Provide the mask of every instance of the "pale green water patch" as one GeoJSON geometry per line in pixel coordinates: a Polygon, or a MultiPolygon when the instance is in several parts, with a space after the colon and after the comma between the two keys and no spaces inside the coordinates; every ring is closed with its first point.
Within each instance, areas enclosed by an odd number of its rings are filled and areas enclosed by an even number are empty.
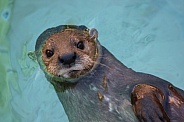
{"type": "Polygon", "coordinates": [[[11,0],[1,0],[0,3],[0,78],[1,76],[0,85],[0,121],[5,122],[10,122],[14,121],[15,122],[20,121],[20,116],[17,116],[16,114],[12,108],[11,101],[13,98],[12,93],[11,95],[11,90],[10,86],[16,90],[20,89],[18,87],[17,81],[18,79],[16,71],[11,67],[10,54],[10,49],[9,51],[10,46],[10,42],[8,38],[7,39],[7,34],[9,30],[11,14],[11,12],[13,5],[13,1],[11,0]]]}

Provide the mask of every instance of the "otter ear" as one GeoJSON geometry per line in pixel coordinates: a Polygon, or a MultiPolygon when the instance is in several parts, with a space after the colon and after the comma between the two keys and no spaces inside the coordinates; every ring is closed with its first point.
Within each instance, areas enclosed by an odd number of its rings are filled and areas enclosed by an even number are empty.
{"type": "Polygon", "coordinates": [[[94,28],[93,28],[89,30],[89,34],[93,39],[94,37],[96,41],[98,37],[98,31],[94,28]]]}
{"type": "Polygon", "coordinates": [[[29,52],[28,53],[28,57],[34,61],[35,63],[37,60],[36,56],[35,51],[31,51],[29,52]]]}

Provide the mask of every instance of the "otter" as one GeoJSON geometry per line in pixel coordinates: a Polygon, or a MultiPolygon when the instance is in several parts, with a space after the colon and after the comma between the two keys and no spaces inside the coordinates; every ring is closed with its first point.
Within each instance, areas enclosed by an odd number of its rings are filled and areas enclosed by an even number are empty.
{"type": "Polygon", "coordinates": [[[184,91],[174,86],[169,82],[155,76],[135,71],[127,67],[113,56],[108,50],[99,43],[98,38],[98,31],[95,29],[90,29],[83,25],[79,26],[73,25],[61,25],[56,27],[50,28],[45,31],[38,37],[35,48],[35,52],[29,53],[30,57],[37,60],[47,79],[54,87],[59,99],[63,106],[70,122],[147,122],[175,122],[184,121],[184,91]]]}

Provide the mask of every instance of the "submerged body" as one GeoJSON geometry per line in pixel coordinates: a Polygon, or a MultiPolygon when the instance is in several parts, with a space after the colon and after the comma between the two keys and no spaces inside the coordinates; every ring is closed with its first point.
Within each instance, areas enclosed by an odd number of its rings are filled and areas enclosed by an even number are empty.
{"type": "Polygon", "coordinates": [[[174,87],[168,82],[152,75],[136,72],[129,68],[128,68],[115,58],[105,47],[101,46],[97,40],[98,34],[96,30],[92,29],[91,31],[84,26],[60,26],[58,27],[46,30],[38,39],[36,44],[35,53],[38,61],[47,78],[53,85],[68,117],[69,121],[74,122],[84,122],[88,121],[99,122],[120,122],[153,121],[157,122],[162,121],[184,121],[184,91],[174,87]]]}

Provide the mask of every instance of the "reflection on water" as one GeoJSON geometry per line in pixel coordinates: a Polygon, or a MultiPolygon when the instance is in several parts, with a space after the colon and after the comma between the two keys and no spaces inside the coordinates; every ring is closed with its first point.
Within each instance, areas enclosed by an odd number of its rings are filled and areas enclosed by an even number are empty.
{"type": "MultiPolygon", "coordinates": [[[[108,48],[114,55],[128,66],[136,70],[153,74],[170,81],[175,85],[183,89],[184,89],[184,70],[183,66],[184,58],[184,41],[183,43],[184,35],[184,1],[180,0],[172,2],[171,0],[138,0],[131,1],[127,0],[114,2],[113,0],[90,2],[86,3],[86,1],[64,1],[56,0],[52,2],[48,0],[44,1],[38,0],[24,0],[15,0],[12,13],[11,15],[11,4],[3,4],[0,2],[1,11],[0,26],[0,56],[1,60],[0,67],[0,75],[2,79],[0,86],[0,121],[13,122],[60,122],[61,120],[64,122],[68,121],[61,104],[58,99],[52,86],[45,78],[37,63],[30,60],[27,55],[28,52],[34,50],[34,46],[37,38],[45,29],[63,24],[83,24],[89,27],[94,27],[98,29],[99,33],[99,39],[102,45],[108,48]],[[8,30],[10,17],[11,19],[10,29],[9,31],[8,38],[5,36],[8,30]]],[[[9,2],[3,2],[6,3],[11,3],[14,1],[10,0],[9,2]]]]}

